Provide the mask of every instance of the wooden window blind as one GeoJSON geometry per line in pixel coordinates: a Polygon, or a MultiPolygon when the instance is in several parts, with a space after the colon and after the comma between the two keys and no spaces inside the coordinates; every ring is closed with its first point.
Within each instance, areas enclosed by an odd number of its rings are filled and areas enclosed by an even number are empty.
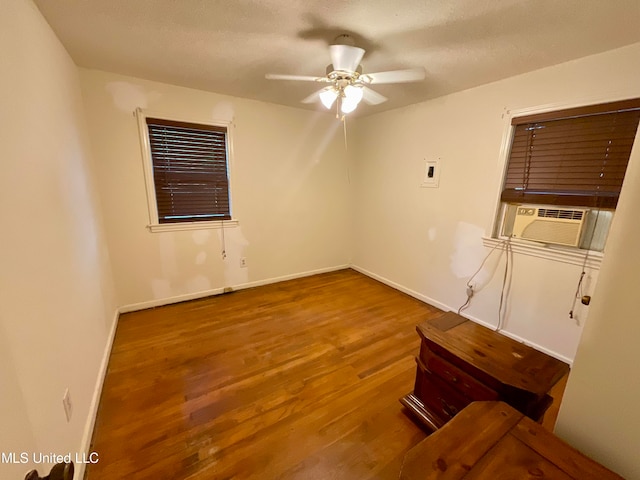
{"type": "Polygon", "coordinates": [[[227,127],[195,124],[154,118],[145,118],[148,129],[159,223],[206,221],[230,219],[229,183],[227,165],[227,127]]]}
{"type": "Polygon", "coordinates": [[[618,200],[640,117],[640,98],[621,102],[616,102],[522,117],[513,118],[514,134],[501,198],[503,202],[580,206],[602,208],[615,208],[618,200]]]}

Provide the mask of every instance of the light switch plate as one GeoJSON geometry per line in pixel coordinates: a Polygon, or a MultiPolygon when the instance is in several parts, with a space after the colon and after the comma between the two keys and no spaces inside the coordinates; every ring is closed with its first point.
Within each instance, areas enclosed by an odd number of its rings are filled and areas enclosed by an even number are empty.
{"type": "Polygon", "coordinates": [[[435,188],[439,187],[439,180],[441,167],[440,164],[440,159],[430,161],[426,161],[425,164],[424,177],[422,182],[420,186],[427,188],[435,188]]]}

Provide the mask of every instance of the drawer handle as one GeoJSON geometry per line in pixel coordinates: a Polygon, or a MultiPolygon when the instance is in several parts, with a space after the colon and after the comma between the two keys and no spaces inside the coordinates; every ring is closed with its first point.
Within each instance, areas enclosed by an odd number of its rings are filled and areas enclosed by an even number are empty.
{"type": "Polygon", "coordinates": [[[458,409],[454,406],[447,403],[444,399],[440,398],[441,403],[445,414],[452,418],[453,417],[458,413],[458,409]]]}
{"type": "Polygon", "coordinates": [[[450,377],[451,377],[450,379],[452,383],[456,383],[458,382],[458,378],[454,375],[449,372],[450,371],[445,370],[445,374],[450,377]]]}

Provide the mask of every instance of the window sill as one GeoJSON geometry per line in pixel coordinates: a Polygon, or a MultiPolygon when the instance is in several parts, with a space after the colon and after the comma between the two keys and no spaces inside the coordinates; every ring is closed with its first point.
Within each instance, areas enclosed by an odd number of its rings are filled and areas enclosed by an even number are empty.
{"type": "Polygon", "coordinates": [[[187,222],[164,224],[152,224],[147,226],[148,230],[153,233],[173,231],[199,230],[212,229],[216,229],[232,227],[237,227],[239,224],[239,220],[233,220],[202,222],[187,222]]]}
{"type": "MultiPolygon", "coordinates": [[[[516,253],[541,258],[558,262],[581,266],[584,264],[587,251],[583,250],[574,250],[557,246],[549,246],[544,244],[511,239],[509,242],[511,246],[511,250],[516,253]]],[[[601,252],[589,251],[586,264],[586,268],[599,270],[604,254],[601,252]]],[[[485,247],[500,249],[505,250],[507,238],[493,238],[483,237],[482,240],[485,247]]]]}

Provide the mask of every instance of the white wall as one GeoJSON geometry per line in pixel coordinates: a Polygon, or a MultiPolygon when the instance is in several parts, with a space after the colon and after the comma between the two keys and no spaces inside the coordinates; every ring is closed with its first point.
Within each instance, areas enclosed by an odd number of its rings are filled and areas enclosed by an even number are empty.
{"type": "Polygon", "coordinates": [[[349,219],[347,163],[341,125],[332,115],[305,111],[89,70],[81,70],[82,88],[92,141],[98,161],[99,182],[120,306],[148,305],[154,302],[216,292],[225,287],[234,287],[343,266],[349,263],[349,219]],[[152,233],[145,229],[149,222],[142,157],[136,121],[132,113],[136,107],[178,118],[205,121],[219,119],[233,121],[232,210],[240,226],[225,229],[227,258],[223,261],[221,254],[221,229],[152,233]],[[248,268],[240,268],[240,257],[246,257],[248,268]]]}
{"type": "MultiPolygon", "coordinates": [[[[628,479],[640,479],[640,459],[637,452],[640,441],[640,382],[638,378],[638,358],[640,335],[640,324],[638,317],[637,289],[640,285],[638,280],[640,269],[640,223],[638,219],[637,208],[640,203],[640,148],[634,148],[632,159],[625,177],[625,182],[608,240],[609,252],[603,263],[588,322],[585,327],[565,393],[558,418],[555,432],[574,446],[628,479]]],[[[640,143],[640,133],[635,140],[636,145],[640,143]]]]}
{"type": "MultiPolygon", "coordinates": [[[[501,177],[500,148],[506,126],[505,111],[554,104],[588,103],[640,96],[639,44],[352,122],[354,161],[349,178],[340,124],[330,116],[88,70],[78,71],[31,1],[7,0],[0,18],[0,48],[4,70],[0,80],[1,221],[0,276],[0,452],[61,452],[81,450],[91,402],[116,305],[140,305],[333,268],[349,263],[351,249],[356,267],[442,307],[455,309],[465,300],[464,283],[488,251],[479,239],[490,232],[501,177]],[[136,106],[184,118],[233,120],[235,141],[232,171],[234,214],[241,224],[226,231],[228,258],[221,260],[220,230],[150,233],[137,127],[132,111],[136,106]],[[441,188],[419,189],[425,160],[442,159],[441,188]],[[74,420],[66,424],[60,398],[68,386],[74,401],[74,420]],[[101,194],[106,236],[103,230],[97,191],[101,194]],[[248,269],[239,268],[239,256],[247,257],[248,269]],[[459,132],[473,132],[462,142],[459,132]]],[[[558,433],[624,475],[639,476],[633,461],[640,423],[636,408],[640,394],[633,369],[637,336],[630,285],[634,285],[639,262],[633,248],[640,234],[632,209],[639,202],[639,161],[636,149],[594,299],[590,318],[560,414],[558,433]]],[[[567,359],[573,358],[588,309],[578,310],[579,321],[567,318],[580,267],[516,254],[507,332],[567,359]]],[[[496,324],[502,262],[493,261],[479,279],[482,288],[466,313],[479,321],[496,324]]],[[[2,478],[20,478],[31,465],[0,464],[2,478]]],[[[597,276],[593,273],[587,292],[592,291],[597,276]]]]}
{"type": "MultiPolygon", "coordinates": [[[[28,0],[6,0],[0,16],[0,57],[2,61],[0,80],[0,222],[3,231],[0,237],[0,396],[0,452],[48,452],[64,453],[81,451],[91,404],[108,335],[115,314],[115,298],[97,198],[92,178],[92,165],[83,115],[77,69],[34,5],[28,0]],[[67,386],[71,393],[74,416],[67,424],[62,405],[62,397],[67,386]]],[[[37,467],[41,474],[48,473],[48,465],[14,465],[0,462],[0,478],[23,478],[28,468],[37,467]]]]}
{"type": "MultiPolygon", "coordinates": [[[[544,69],[404,108],[357,120],[354,143],[356,151],[353,198],[355,225],[353,262],[356,267],[443,308],[455,310],[466,301],[465,284],[490,250],[482,245],[481,236],[490,234],[501,182],[503,162],[501,149],[510,111],[554,105],[586,104],[640,96],[640,43],[625,48],[544,69]],[[424,172],[424,161],[441,160],[440,188],[419,188],[424,172]]],[[[515,254],[509,316],[505,318],[504,332],[566,360],[573,359],[588,310],[580,304],[576,310],[577,319],[568,316],[582,267],[523,255],[515,254]]],[[[497,250],[479,278],[480,289],[465,314],[486,324],[497,325],[504,259],[497,250]]],[[[584,294],[591,293],[598,273],[590,270],[584,294]]]]}

